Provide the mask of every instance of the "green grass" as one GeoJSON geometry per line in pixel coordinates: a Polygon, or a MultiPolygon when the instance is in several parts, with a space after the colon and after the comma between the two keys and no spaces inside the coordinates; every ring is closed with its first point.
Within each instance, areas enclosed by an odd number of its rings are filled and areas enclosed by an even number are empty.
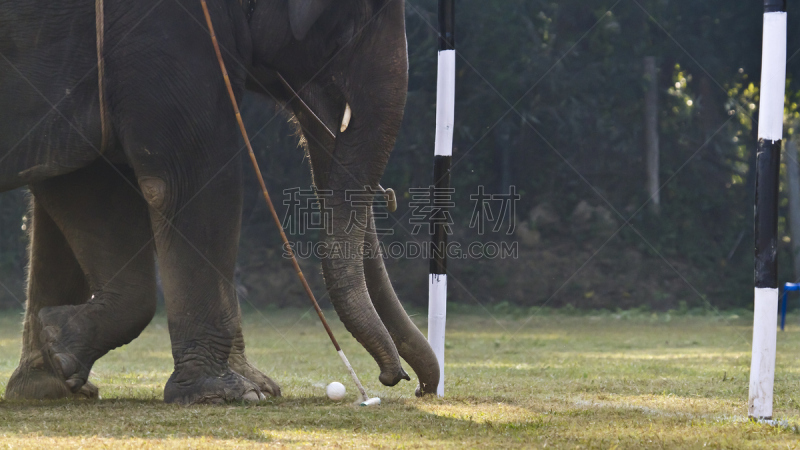
{"type": "MultiPolygon", "coordinates": [[[[355,390],[315,316],[302,310],[251,312],[245,315],[245,332],[250,360],[281,384],[285,397],[250,406],[240,405],[179,407],[161,403],[163,385],[170,374],[172,362],[165,317],[160,314],[138,340],[109,354],[95,364],[93,380],[101,390],[102,400],[94,402],[0,403],[0,447],[83,447],[90,448],[151,447],[212,448],[278,446],[552,448],[717,448],[798,447],[800,436],[791,427],[800,422],[800,327],[795,325],[779,335],[775,403],[776,418],[788,420],[789,427],[771,427],[748,422],[746,416],[751,329],[749,318],[710,316],[701,317],[633,314],[572,317],[561,315],[536,316],[528,323],[507,314],[498,320],[485,316],[462,314],[448,316],[446,398],[415,399],[413,382],[388,389],[377,382],[377,366],[335,319],[333,329],[370,394],[383,398],[383,406],[367,409],[351,405],[355,390]],[[326,399],[323,386],[336,379],[348,386],[348,402],[337,404],[326,399]]],[[[0,317],[0,391],[16,365],[20,338],[20,315],[7,313],[0,317]]],[[[421,326],[426,321],[423,313],[413,316],[421,326]]],[[[800,318],[788,318],[794,325],[800,318]]]]}

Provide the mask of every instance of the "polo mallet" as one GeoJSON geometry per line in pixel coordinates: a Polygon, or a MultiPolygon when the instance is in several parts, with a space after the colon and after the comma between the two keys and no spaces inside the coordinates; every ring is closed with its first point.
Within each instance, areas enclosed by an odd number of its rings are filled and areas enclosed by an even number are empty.
{"type": "MultiPolygon", "coordinates": [[[[380,398],[369,398],[364,388],[333,334],[313,293],[305,278],[288,241],[276,211],[272,203],[245,128],[232,87],[221,53],[211,20],[206,1],[200,0],[210,36],[236,117],[237,122],[242,135],[265,200],[274,221],[277,227],[286,250],[290,256],[295,270],[333,345],[352,378],[361,396],[360,406],[380,405],[380,398]]],[[[288,85],[282,77],[283,84],[288,85]]]]}

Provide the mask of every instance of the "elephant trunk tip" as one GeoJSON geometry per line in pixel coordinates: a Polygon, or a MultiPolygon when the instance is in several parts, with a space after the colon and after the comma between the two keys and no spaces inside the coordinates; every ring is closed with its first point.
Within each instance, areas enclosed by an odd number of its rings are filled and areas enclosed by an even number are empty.
{"type": "Polygon", "coordinates": [[[410,381],[411,379],[409,375],[401,368],[399,368],[399,371],[395,373],[391,372],[382,372],[379,377],[380,382],[386,386],[394,386],[402,380],[410,381]]]}
{"type": "Polygon", "coordinates": [[[426,395],[436,395],[437,392],[438,384],[433,384],[420,382],[420,386],[417,387],[415,391],[415,397],[422,397],[426,395]]]}

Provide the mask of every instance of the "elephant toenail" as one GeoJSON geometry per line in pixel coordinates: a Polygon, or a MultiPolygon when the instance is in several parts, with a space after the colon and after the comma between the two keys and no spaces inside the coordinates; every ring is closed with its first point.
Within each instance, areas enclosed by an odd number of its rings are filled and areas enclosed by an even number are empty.
{"type": "Polygon", "coordinates": [[[258,402],[258,401],[263,399],[263,395],[258,392],[251,390],[246,393],[242,396],[242,400],[248,402],[258,402]]]}
{"type": "Polygon", "coordinates": [[[65,381],[66,384],[72,392],[76,392],[80,387],[82,385],[79,379],[71,378],[65,381]]]}

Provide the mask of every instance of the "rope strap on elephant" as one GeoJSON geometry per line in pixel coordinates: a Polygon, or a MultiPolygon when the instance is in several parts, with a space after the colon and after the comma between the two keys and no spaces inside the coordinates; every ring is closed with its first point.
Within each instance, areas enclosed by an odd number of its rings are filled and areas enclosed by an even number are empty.
{"type": "Polygon", "coordinates": [[[101,130],[102,134],[100,152],[104,154],[109,145],[110,135],[110,121],[108,109],[106,102],[104,83],[104,58],[103,54],[104,40],[104,0],[96,0],[95,4],[96,22],[96,44],[98,77],[99,105],[100,112],[101,130]]]}

